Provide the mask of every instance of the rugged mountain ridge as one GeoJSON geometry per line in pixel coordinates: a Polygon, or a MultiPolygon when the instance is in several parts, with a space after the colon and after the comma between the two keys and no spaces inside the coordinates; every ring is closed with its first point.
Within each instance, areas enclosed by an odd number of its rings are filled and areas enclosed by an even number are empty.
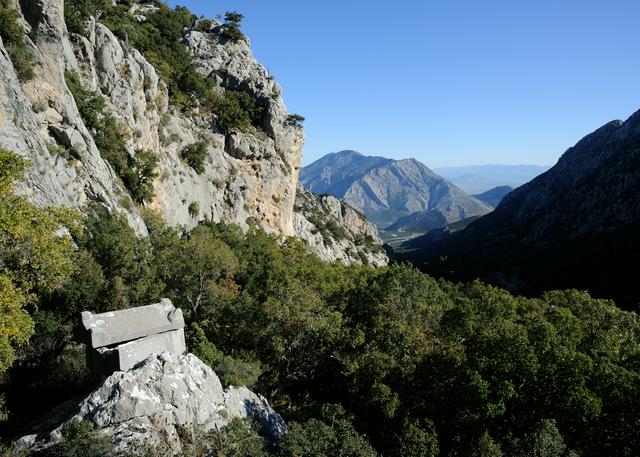
{"type": "MultiPolygon", "coordinates": [[[[168,224],[191,227],[205,219],[237,224],[246,229],[250,220],[255,220],[268,231],[287,236],[296,236],[293,214],[299,165],[304,141],[303,129],[291,121],[281,96],[281,89],[272,76],[253,57],[248,40],[229,41],[221,36],[221,24],[211,19],[204,28],[196,21],[191,28],[184,30],[183,43],[193,58],[194,69],[214,82],[216,92],[241,91],[253,98],[264,113],[260,126],[246,131],[223,131],[215,115],[203,112],[195,99],[188,110],[181,110],[170,104],[168,88],[156,69],[140,52],[95,19],[88,21],[84,35],[69,33],[65,23],[63,0],[41,0],[31,3],[14,3],[26,32],[26,46],[34,57],[33,78],[20,82],[4,44],[0,42],[0,146],[29,159],[31,163],[27,177],[16,189],[40,205],[66,206],[86,211],[97,202],[113,212],[123,213],[139,235],[147,234],[140,207],[136,205],[116,171],[103,156],[82,117],[65,75],[76,74],[82,87],[104,99],[105,112],[116,119],[125,142],[126,154],[134,160],[141,151],[148,151],[157,157],[156,175],[151,185],[156,196],[144,205],[159,211],[168,224]],[[207,145],[201,171],[197,171],[184,160],[183,150],[197,143],[207,145]]],[[[134,2],[128,13],[141,23],[159,8],[134,2]]]]}
{"type": "Polygon", "coordinates": [[[431,271],[449,271],[462,278],[475,274],[519,292],[534,293],[554,288],[585,288],[597,295],[616,298],[627,306],[637,307],[640,297],[632,288],[640,278],[634,265],[640,250],[640,236],[637,228],[640,220],[640,134],[640,110],[625,121],[612,121],[590,134],[566,151],[555,166],[529,183],[522,186],[507,195],[493,212],[472,223],[465,229],[435,241],[423,237],[406,242],[404,248],[417,249],[406,256],[431,271]],[[446,255],[446,266],[436,259],[446,255]]]}
{"type": "Polygon", "coordinates": [[[342,151],[337,153],[330,154],[301,169],[300,180],[309,190],[319,193],[329,193],[341,199],[362,213],[380,228],[385,229],[395,223],[400,218],[416,214],[411,220],[414,224],[418,219],[423,222],[422,231],[427,231],[467,217],[486,213],[491,210],[481,202],[467,195],[455,186],[436,174],[423,164],[414,159],[394,160],[377,157],[368,157],[354,151],[342,151]]]}

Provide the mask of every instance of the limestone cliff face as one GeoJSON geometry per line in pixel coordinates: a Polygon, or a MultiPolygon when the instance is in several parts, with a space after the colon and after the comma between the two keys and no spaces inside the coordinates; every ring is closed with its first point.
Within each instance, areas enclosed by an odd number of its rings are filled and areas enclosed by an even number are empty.
{"type": "MultiPolygon", "coordinates": [[[[97,201],[111,210],[124,213],[139,234],[145,235],[146,228],[131,198],[112,168],[102,157],[82,119],[65,81],[65,70],[79,74],[84,86],[105,96],[106,110],[118,119],[127,138],[126,151],[133,157],[139,149],[152,151],[159,157],[158,176],[153,183],[156,197],[147,205],[159,210],[169,224],[192,226],[204,218],[247,226],[247,219],[254,218],[269,231],[287,236],[294,235],[293,212],[298,170],[304,139],[303,130],[287,122],[288,113],[280,95],[280,88],[262,66],[255,61],[247,42],[222,43],[214,26],[211,33],[185,30],[184,43],[192,54],[197,71],[217,80],[219,91],[240,89],[251,94],[266,112],[263,130],[250,133],[219,133],[212,125],[212,119],[199,115],[195,106],[193,112],[183,113],[170,105],[167,88],[152,65],[136,50],[116,38],[110,30],[98,22],[90,23],[86,36],[70,35],[65,27],[63,0],[39,0],[15,6],[23,15],[28,35],[28,44],[36,59],[34,79],[19,83],[4,45],[0,42],[0,146],[30,159],[32,166],[19,190],[41,205],[63,205],[84,210],[97,201]],[[208,150],[203,173],[198,174],[179,157],[183,148],[197,141],[205,142],[208,150]],[[74,157],[70,158],[56,153],[60,147],[73,149],[74,157]],[[200,211],[195,215],[188,208],[195,202],[200,211]]],[[[134,13],[144,21],[144,8],[134,4],[134,13]]]]}
{"type": "Polygon", "coordinates": [[[319,196],[305,189],[302,185],[298,185],[294,217],[294,225],[297,236],[306,241],[312,250],[324,260],[331,262],[338,261],[349,264],[365,264],[373,266],[382,266],[388,264],[388,259],[376,227],[357,211],[344,202],[330,195],[319,196]]]}

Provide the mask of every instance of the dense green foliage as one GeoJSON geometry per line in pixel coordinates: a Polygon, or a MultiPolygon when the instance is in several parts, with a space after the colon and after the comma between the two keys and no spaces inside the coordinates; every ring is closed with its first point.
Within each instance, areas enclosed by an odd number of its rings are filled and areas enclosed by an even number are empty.
{"type": "Polygon", "coordinates": [[[157,176],[156,166],[158,160],[155,154],[146,150],[137,150],[134,156],[130,156],[125,147],[126,136],[123,129],[116,118],[105,111],[105,100],[102,96],[84,88],[77,74],[68,72],[65,75],[67,86],[73,95],[80,114],[86,127],[89,129],[102,156],[113,167],[137,203],[150,202],[154,198],[153,181],[157,176]]]}
{"type": "Polygon", "coordinates": [[[637,431],[640,391],[640,321],[636,314],[619,310],[613,303],[576,291],[554,291],[536,299],[522,298],[478,282],[455,284],[436,280],[405,264],[379,269],[328,264],[307,253],[305,245],[291,238],[281,246],[276,238],[255,227],[244,235],[238,227],[207,222],[188,232],[164,226],[159,216],[148,212],[149,239],[137,239],[123,217],[98,211],[87,221],[84,235],[76,237],[79,251],[69,254],[80,267],[66,285],[52,293],[40,294],[35,336],[10,371],[5,389],[10,418],[18,423],[22,413],[34,415],[83,388],[83,355],[72,335],[81,309],[99,311],[146,304],[166,295],[183,309],[187,322],[188,348],[216,370],[225,384],[247,384],[264,394],[289,423],[291,431],[282,442],[273,443],[245,426],[234,425],[228,430],[199,439],[197,445],[237,450],[237,455],[409,455],[557,456],[636,455],[640,450],[637,431]],[[37,380],[46,372],[47,386],[37,380]]]}
{"type": "Polygon", "coordinates": [[[21,177],[27,163],[16,155],[0,148],[0,376],[13,364],[15,357],[15,349],[25,343],[34,332],[34,323],[32,317],[27,311],[36,301],[38,293],[47,294],[65,284],[74,270],[73,253],[69,237],[62,236],[56,232],[64,225],[71,228],[77,228],[78,215],[66,210],[50,208],[39,208],[27,201],[25,197],[12,195],[12,183],[21,177]]]}
{"type": "Polygon", "coordinates": [[[30,80],[33,76],[33,70],[34,60],[25,43],[25,32],[19,21],[19,14],[17,10],[13,8],[10,0],[0,0],[0,36],[12,62],[17,75],[20,80],[30,80]]]}
{"type": "Polygon", "coordinates": [[[233,130],[247,131],[252,127],[261,127],[264,113],[264,108],[258,105],[256,99],[246,92],[240,91],[232,91],[228,90],[220,94],[216,94],[211,97],[211,106],[213,110],[217,115],[217,120],[220,127],[224,132],[229,132],[233,130]]]}
{"type": "Polygon", "coordinates": [[[183,160],[185,160],[199,175],[205,171],[204,162],[206,158],[207,154],[207,144],[201,141],[199,141],[184,147],[181,152],[181,156],[183,160]]]}

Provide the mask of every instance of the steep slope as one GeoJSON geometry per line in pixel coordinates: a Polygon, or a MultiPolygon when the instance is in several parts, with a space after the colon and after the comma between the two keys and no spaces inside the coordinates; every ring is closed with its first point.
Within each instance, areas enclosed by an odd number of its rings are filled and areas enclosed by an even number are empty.
{"type": "MultiPolygon", "coordinates": [[[[0,145],[29,158],[33,164],[23,190],[39,203],[63,205],[84,209],[93,202],[101,202],[111,210],[124,212],[141,234],[145,232],[144,226],[124,187],[97,147],[65,82],[65,71],[77,74],[86,89],[104,97],[106,108],[120,123],[129,156],[134,158],[138,150],[150,151],[158,157],[157,177],[153,183],[156,196],[148,205],[161,211],[168,223],[192,226],[203,218],[246,225],[247,217],[256,218],[268,229],[288,235],[293,235],[293,207],[298,166],[304,138],[302,130],[287,123],[287,110],[278,94],[279,87],[263,67],[256,62],[246,41],[224,42],[214,28],[210,34],[188,29],[183,41],[193,55],[197,71],[217,80],[220,91],[242,89],[256,99],[266,112],[262,132],[221,132],[214,117],[183,112],[170,105],[167,88],[152,65],[135,49],[122,42],[104,25],[91,21],[85,35],[69,34],[65,26],[62,0],[44,0],[23,10],[36,62],[33,79],[21,84],[3,47],[0,56],[1,87],[0,145]],[[199,174],[181,159],[181,150],[199,140],[207,144],[204,172],[199,174]],[[75,157],[50,152],[73,149],[75,157]],[[201,210],[195,215],[187,209],[195,202],[201,210]]],[[[137,17],[144,19],[145,10],[135,4],[137,17]]]]}
{"type": "Polygon", "coordinates": [[[406,243],[405,248],[416,249],[406,256],[431,271],[454,275],[461,278],[478,276],[498,283],[519,292],[533,293],[552,288],[585,288],[597,295],[615,298],[627,306],[638,306],[640,295],[634,288],[640,279],[639,271],[635,266],[640,249],[640,198],[640,111],[625,121],[613,121],[587,136],[566,152],[552,169],[507,195],[494,211],[471,224],[464,230],[434,242],[419,238],[406,243]],[[447,257],[446,265],[437,261],[442,255],[447,257]]]}
{"type": "MultiPolygon", "coordinates": [[[[93,205],[102,204],[111,212],[123,213],[140,236],[147,233],[140,211],[145,208],[158,210],[168,224],[191,227],[204,219],[237,224],[246,229],[250,220],[256,220],[268,231],[287,236],[295,236],[293,211],[304,137],[302,126],[292,121],[280,95],[281,88],[263,66],[254,59],[247,39],[232,40],[224,35],[225,26],[214,20],[192,19],[191,26],[182,30],[181,40],[170,45],[183,46],[192,60],[191,66],[211,88],[208,97],[217,98],[222,111],[211,110],[204,100],[184,94],[181,107],[173,104],[172,93],[159,72],[129,40],[138,24],[150,23],[146,30],[154,30],[154,17],[162,24],[175,13],[167,7],[134,2],[130,7],[114,2],[113,7],[120,16],[109,20],[118,37],[108,27],[92,18],[82,25],[82,34],[67,31],[63,0],[41,0],[35,3],[15,2],[30,53],[34,55],[33,78],[21,82],[4,44],[0,40],[0,146],[31,160],[28,176],[17,189],[40,205],[66,206],[88,212],[93,205]],[[255,122],[243,128],[226,128],[229,116],[237,116],[242,103],[249,104],[255,122]],[[131,185],[147,179],[150,191],[136,197],[131,185]],[[99,138],[106,120],[111,121],[111,138],[99,138]],[[200,154],[197,165],[185,155],[189,150],[200,154]],[[121,157],[114,159],[110,144],[119,144],[121,157]]],[[[193,79],[193,75],[177,73],[175,78],[193,79]]],[[[159,65],[151,47],[152,60],[159,65]]]]}
{"type": "Polygon", "coordinates": [[[473,195],[473,197],[481,201],[487,205],[494,208],[497,207],[501,200],[509,193],[514,189],[509,186],[498,186],[482,193],[473,195]]]}
{"type": "Polygon", "coordinates": [[[359,213],[347,204],[330,195],[319,196],[307,190],[299,183],[296,198],[294,217],[294,226],[297,236],[306,241],[311,247],[322,259],[330,262],[339,261],[350,264],[363,264],[375,266],[382,266],[388,264],[388,259],[376,227],[359,213]]]}
{"type": "MultiPolygon", "coordinates": [[[[488,212],[489,208],[482,203],[469,196],[453,185],[434,173],[426,166],[414,159],[393,160],[376,157],[366,157],[352,151],[343,151],[325,157],[314,163],[301,169],[300,180],[310,191],[318,193],[329,193],[341,199],[362,213],[380,228],[385,229],[402,217],[419,212],[437,212],[433,219],[440,217],[445,223],[488,212]]],[[[432,218],[430,214],[424,216],[425,220],[432,218]]]]}
{"type": "Polygon", "coordinates": [[[487,165],[458,166],[435,168],[433,171],[442,176],[453,183],[467,193],[472,194],[482,193],[494,187],[503,186],[518,187],[528,182],[549,169],[549,166],[527,165],[514,165],[491,164],[487,165]]]}

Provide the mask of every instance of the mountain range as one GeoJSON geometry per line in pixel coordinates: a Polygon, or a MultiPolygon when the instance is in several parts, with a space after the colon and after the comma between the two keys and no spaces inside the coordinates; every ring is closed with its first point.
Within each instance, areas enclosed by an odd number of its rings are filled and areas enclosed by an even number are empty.
{"type": "Polygon", "coordinates": [[[431,234],[408,241],[402,247],[410,252],[399,253],[399,257],[412,260],[427,271],[460,279],[478,277],[499,284],[519,293],[536,294],[544,290],[572,287],[586,289],[598,296],[614,298],[623,305],[633,307],[638,305],[640,296],[634,287],[640,280],[637,258],[640,251],[640,139],[640,110],[625,121],[612,121],[587,136],[565,152],[555,166],[530,182],[509,193],[493,212],[471,223],[464,230],[448,231],[438,236],[431,234]]]}
{"type": "Polygon", "coordinates": [[[472,216],[488,213],[492,209],[484,203],[466,194],[462,190],[443,178],[415,159],[394,160],[381,157],[366,156],[355,151],[346,150],[327,155],[300,170],[300,181],[308,189],[318,194],[330,194],[342,199],[351,206],[361,212],[381,229],[417,231],[426,232],[432,229],[472,216]]]}
{"type": "Polygon", "coordinates": [[[434,168],[434,172],[450,181],[467,193],[472,194],[482,193],[499,186],[509,186],[515,188],[530,181],[550,168],[549,166],[525,165],[487,164],[487,165],[458,166],[434,168]]]}

